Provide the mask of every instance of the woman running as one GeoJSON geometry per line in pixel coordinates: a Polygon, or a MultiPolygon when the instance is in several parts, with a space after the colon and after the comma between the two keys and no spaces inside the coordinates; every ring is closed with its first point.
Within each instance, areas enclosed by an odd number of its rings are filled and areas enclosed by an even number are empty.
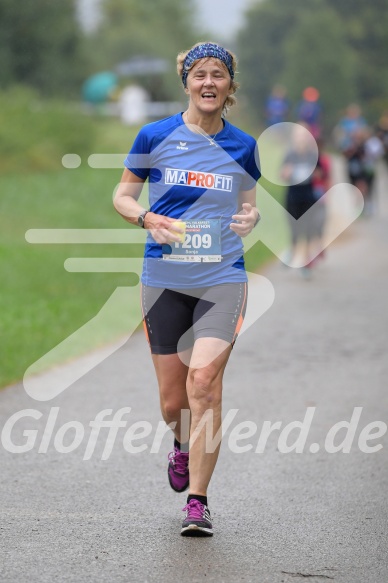
{"type": "Polygon", "coordinates": [[[159,387],[161,410],[164,420],[173,429],[175,437],[173,451],[169,454],[168,475],[170,486],[177,492],[189,490],[181,534],[187,536],[211,536],[213,532],[207,496],[208,487],[217,461],[220,445],[208,439],[205,420],[209,420],[212,428],[210,438],[214,438],[221,427],[221,410],[223,374],[245,314],[247,299],[247,277],[244,267],[242,237],[249,234],[260,218],[256,205],[256,183],[260,175],[255,139],[231,124],[223,117],[235,101],[234,94],[239,85],[234,80],[237,62],[234,54],[215,43],[200,43],[177,56],[177,67],[188,101],[187,109],[171,117],[144,126],[140,131],[125,161],[125,168],[114,201],[115,208],[127,221],[148,231],[141,282],[144,324],[159,387]],[[146,209],[137,202],[146,179],[149,183],[149,205],[146,209]]]}

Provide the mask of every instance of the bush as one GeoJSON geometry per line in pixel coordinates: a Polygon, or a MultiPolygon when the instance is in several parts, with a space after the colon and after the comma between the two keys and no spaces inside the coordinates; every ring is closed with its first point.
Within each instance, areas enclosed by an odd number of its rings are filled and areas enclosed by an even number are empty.
{"type": "Polygon", "coordinates": [[[0,92],[0,172],[21,171],[33,171],[52,170],[60,168],[62,156],[67,153],[75,153],[81,156],[91,154],[96,138],[96,130],[94,120],[84,115],[79,109],[78,103],[74,105],[56,100],[42,101],[34,90],[25,87],[17,86],[6,91],[0,92]]]}

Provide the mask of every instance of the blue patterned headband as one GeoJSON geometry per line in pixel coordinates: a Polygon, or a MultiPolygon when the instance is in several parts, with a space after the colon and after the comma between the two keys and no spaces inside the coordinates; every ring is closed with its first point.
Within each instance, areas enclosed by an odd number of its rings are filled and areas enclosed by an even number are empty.
{"type": "Polygon", "coordinates": [[[184,61],[183,66],[182,81],[185,88],[187,85],[187,76],[194,62],[201,59],[209,57],[217,58],[224,63],[227,68],[232,80],[234,79],[233,63],[231,55],[222,47],[216,44],[210,43],[205,43],[191,49],[188,53],[184,61]]]}

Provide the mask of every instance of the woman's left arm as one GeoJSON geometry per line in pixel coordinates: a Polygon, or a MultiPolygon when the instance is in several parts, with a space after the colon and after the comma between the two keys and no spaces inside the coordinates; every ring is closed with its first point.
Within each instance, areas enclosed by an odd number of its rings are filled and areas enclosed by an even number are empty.
{"type": "Polygon", "coordinates": [[[260,219],[260,214],[256,206],[256,186],[247,191],[240,191],[239,196],[239,208],[241,209],[238,214],[232,216],[232,219],[238,222],[232,222],[229,228],[241,237],[247,236],[257,224],[260,219]]]}

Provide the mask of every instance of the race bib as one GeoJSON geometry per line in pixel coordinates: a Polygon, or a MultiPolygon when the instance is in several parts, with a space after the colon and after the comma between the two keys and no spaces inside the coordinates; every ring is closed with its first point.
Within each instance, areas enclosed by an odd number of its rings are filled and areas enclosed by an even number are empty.
{"type": "Polygon", "coordinates": [[[221,262],[221,219],[205,219],[203,220],[189,220],[185,221],[186,229],[183,243],[172,242],[171,245],[162,245],[163,260],[182,262],[221,262]]]}

